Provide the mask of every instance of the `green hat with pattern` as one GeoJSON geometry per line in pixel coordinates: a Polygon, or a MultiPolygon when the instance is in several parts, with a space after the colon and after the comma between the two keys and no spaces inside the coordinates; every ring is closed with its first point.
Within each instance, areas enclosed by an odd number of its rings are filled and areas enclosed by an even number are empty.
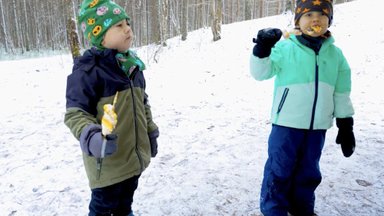
{"type": "Polygon", "coordinates": [[[100,48],[104,48],[101,44],[104,35],[109,28],[118,22],[124,19],[130,19],[122,7],[121,7],[114,2],[109,0],[84,0],[81,5],[78,19],[81,28],[87,40],[94,46],[100,48]]]}

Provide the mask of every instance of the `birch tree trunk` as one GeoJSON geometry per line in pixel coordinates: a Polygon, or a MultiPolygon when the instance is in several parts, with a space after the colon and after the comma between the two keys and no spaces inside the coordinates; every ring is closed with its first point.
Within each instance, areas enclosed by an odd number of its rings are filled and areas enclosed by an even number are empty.
{"type": "Polygon", "coordinates": [[[203,21],[203,0],[199,0],[198,2],[197,9],[197,15],[198,13],[197,20],[196,18],[198,28],[200,28],[204,26],[203,21]]]}
{"type": "Polygon", "coordinates": [[[240,0],[237,0],[237,4],[236,7],[237,5],[236,12],[236,19],[235,19],[237,22],[242,20],[240,9],[241,5],[240,7],[240,0]]]}
{"type": "Polygon", "coordinates": [[[12,2],[14,19],[13,23],[15,27],[14,31],[15,39],[17,40],[14,40],[14,46],[17,48],[22,46],[21,44],[20,35],[20,31],[19,26],[17,20],[17,14],[16,10],[17,12],[16,1],[14,0],[12,2]]]}
{"type": "Polygon", "coordinates": [[[258,15],[259,18],[264,17],[264,0],[259,0],[259,17],[258,15]]]}
{"type": "Polygon", "coordinates": [[[28,18],[27,13],[28,15],[27,11],[27,7],[26,0],[23,0],[24,18],[24,22],[22,22],[23,24],[23,29],[26,34],[24,32],[23,36],[23,38],[25,45],[27,53],[29,51],[30,51],[29,39],[28,35],[30,31],[28,30],[30,29],[29,26],[28,18]]]}
{"type": "Polygon", "coordinates": [[[211,28],[213,35],[213,41],[217,41],[221,39],[221,27],[222,19],[223,1],[221,0],[212,0],[211,3],[211,7],[212,21],[211,28]]]}
{"type": "Polygon", "coordinates": [[[183,0],[182,3],[182,14],[181,19],[182,17],[181,26],[181,32],[182,36],[181,38],[184,42],[187,38],[188,32],[188,0],[183,0]]]}
{"type": "Polygon", "coordinates": [[[8,38],[6,26],[5,17],[3,2],[3,0],[0,0],[0,8],[1,12],[0,10],[2,17],[1,15],[2,21],[2,32],[4,36],[4,42],[5,52],[8,53],[9,51],[8,42],[8,38]]]}
{"type": "Polygon", "coordinates": [[[69,44],[73,60],[74,59],[80,56],[80,50],[79,39],[76,27],[76,23],[75,18],[72,17],[73,13],[73,8],[74,4],[72,0],[66,0],[67,6],[67,18],[68,16],[66,28],[67,38],[68,44],[69,44]]]}
{"type": "Polygon", "coordinates": [[[244,9],[245,9],[244,14],[245,12],[244,16],[245,20],[249,20],[252,19],[253,15],[252,17],[252,8],[253,8],[252,6],[253,0],[245,0],[245,4],[244,9]]]}
{"type": "Polygon", "coordinates": [[[167,31],[168,17],[168,0],[160,0],[161,2],[159,10],[159,14],[158,14],[160,22],[160,36],[161,40],[160,41],[163,46],[166,46],[167,31]]]}
{"type": "Polygon", "coordinates": [[[289,10],[293,12],[294,14],[295,2],[294,0],[287,0],[286,3],[286,11],[289,10]]]}
{"type": "Polygon", "coordinates": [[[161,43],[161,29],[160,14],[159,16],[160,10],[161,0],[157,0],[153,3],[155,4],[151,4],[150,9],[151,25],[150,32],[151,38],[150,42],[152,43],[153,42],[157,44],[161,43]]]}
{"type": "Polygon", "coordinates": [[[169,35],[169,37],[172,37],[176,35],[180,35],[181,33],[181,20],[180,16],[181,12],[181,8],[180,5],[182,5],[182,1],[177,1],[171,0],[170,3],[170,25],[171,31],[169,35]]]}
{"type": "Polygon", "coordinates": [[[278,6],[277,12],[278,14],[282,14],[284,11],[285,5],[285,1],[278,0],[280,1],[278,1],[278,5],[277,8],[278,6]]]}

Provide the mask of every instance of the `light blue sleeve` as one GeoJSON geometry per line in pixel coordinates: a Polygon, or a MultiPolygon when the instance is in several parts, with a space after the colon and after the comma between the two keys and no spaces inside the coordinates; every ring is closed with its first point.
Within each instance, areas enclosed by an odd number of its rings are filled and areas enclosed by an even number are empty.
{"type": "Polygon", "coordinates": [[[335,88],[334,99],[334,116],[337,118],[344,118],[353,116],[354,112],[353,106],[352,103],[350,96],[351,90],[351,70],[346,60],[340,49],[340,62],[338,70],[338,76],[335,88]]]}
{"type": "Polygon", "coordinates": [[[272,78],[275,75],[272,70],[272,64],[270,58],[270,57],[261,58],[257,57],[252,54],[250,60],[250,72],[253,78],[260,81],[272,78]]]}
{"type": "Polygon", "coordinates": [[[257,57],[252,54],[250,58],[250,72],[253,78],[260,81],[269,79],[273,77],[280,71],[280,67],[283,59],[282,57],[283,50],[284,45],[285,44],[280,41],[273,47],[271,53],[269,57],[261,58],[257,57]]]}

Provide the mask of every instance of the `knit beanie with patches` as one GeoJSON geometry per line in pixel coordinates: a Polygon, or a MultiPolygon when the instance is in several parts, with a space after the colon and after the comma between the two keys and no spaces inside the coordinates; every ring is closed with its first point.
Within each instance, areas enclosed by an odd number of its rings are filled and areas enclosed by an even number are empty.
{"type": "Polygon", "coordinates": [[[295,15],[294,21],[297,26],[299,20],[302,15],[308,12],[313,11],[323,12],[329,19],[329,26],[331,25],[333,17],[333,0],[297,0],[296,2],[295,15]]]}
{"type": "Polygon", "coordinates": [[[108,0],[84,0],[81,5],[78,19],[81,28],[87,40],[94,46],[100,49],[105,49],[101,44],[104,35],[109,28],[120,21],[126,18],[129,22],[129,17],[124,10],[124,9],[112,1],[108,0]]]}

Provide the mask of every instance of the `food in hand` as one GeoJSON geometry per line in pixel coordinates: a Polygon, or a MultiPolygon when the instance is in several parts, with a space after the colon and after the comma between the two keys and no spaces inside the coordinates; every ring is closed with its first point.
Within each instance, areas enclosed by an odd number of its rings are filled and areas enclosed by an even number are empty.
{"type": "Polygon", "coordinates": [[[103,109],[104,113],[101,121],[102,129],[102,134],[105,136],[111,134],[115,127],[117,123],[117,115],[115,111],[115,105],[117,100],[118,92],[117,92],[114,98],[113,103],[114,104],[105,104],[103,107],[103,109]]]}
{"type": "Polygon", "coordinates": [[[287,39],[290,37],[290,33],[286,30],[284,30],[283,32],[283,36],[286,40],[287,39]]]}
{"type": "Polygon", "coordinates": [[[303,33],[298,29],[293,29],[289,31],[288,30],[284,30],[283,33],[284,38],[287,39],[289,38],[291,34],[295,35],[298,36],[296,35],[300,35],[303,33]]]}
{"type": "Polygon", "coordinates": [[[114,108],[112,104],[106,104],[103,106],[104,112],[104,114],[102,118],[102,133],[104,136],[107,135],[111,134],[116,125],[117,121],[117,115],[114,110],[114,108]]]}

